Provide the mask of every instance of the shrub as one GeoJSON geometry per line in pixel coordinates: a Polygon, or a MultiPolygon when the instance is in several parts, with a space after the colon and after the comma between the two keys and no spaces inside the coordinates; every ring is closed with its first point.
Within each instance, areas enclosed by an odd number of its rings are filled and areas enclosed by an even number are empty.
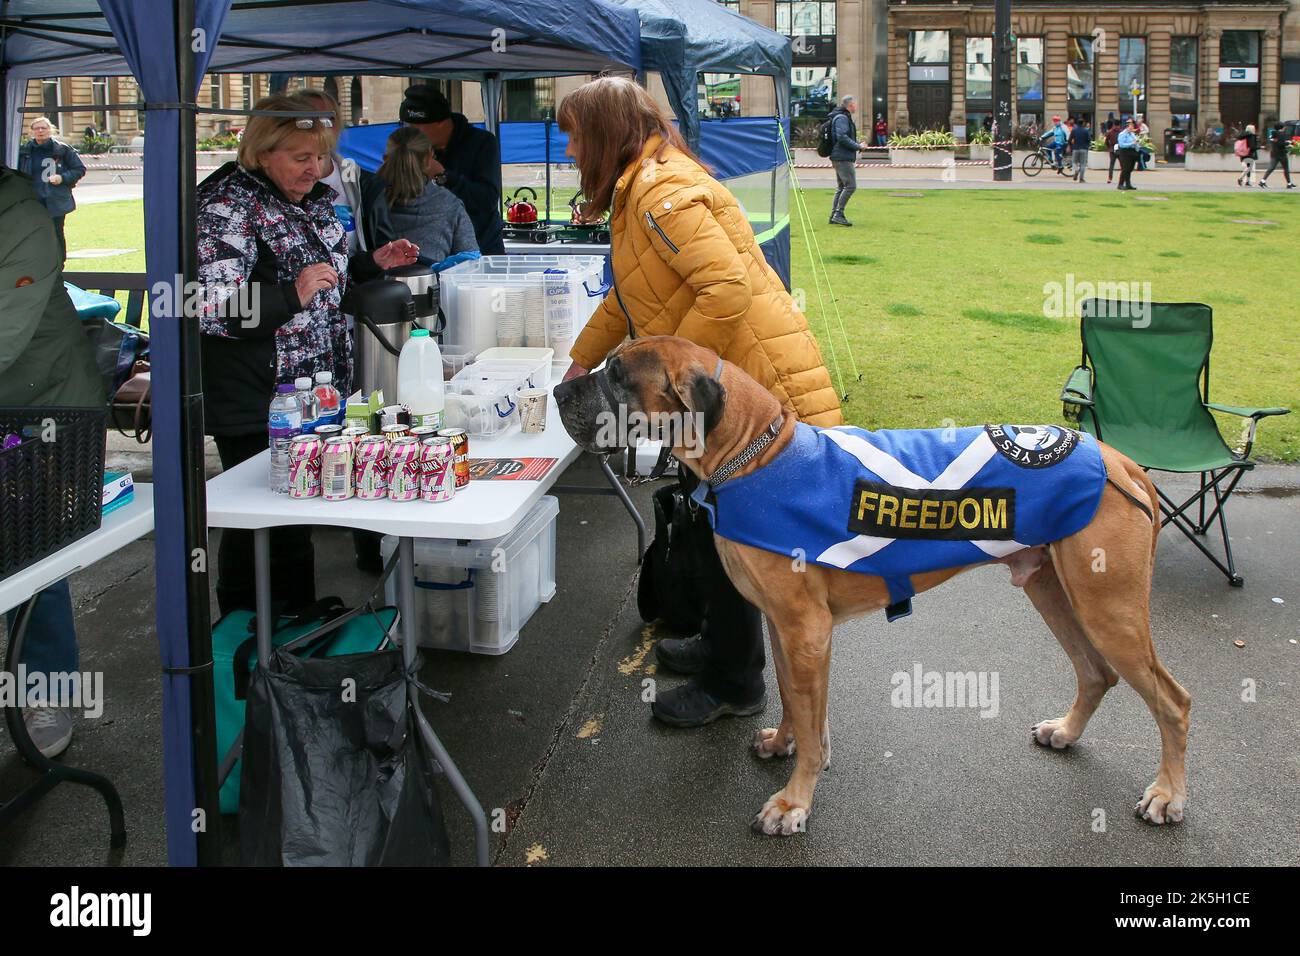
{"type": "Polygon", "coordinates": [[[79,152],[93,155],[106,153],[116,144],[114,139],[111,135],[97,133],[87,129],[78,147],[79,152]]]}

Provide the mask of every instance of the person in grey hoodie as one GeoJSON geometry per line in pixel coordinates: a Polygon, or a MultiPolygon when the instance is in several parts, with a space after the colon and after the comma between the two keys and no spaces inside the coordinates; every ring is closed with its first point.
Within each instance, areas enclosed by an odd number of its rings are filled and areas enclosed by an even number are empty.
{"type": "Polygon", "coordinates": [[[855,96],[846,95],[841,98],[840,108],[832,115],[832,149],[829,157],[836,174],[837,187],[833,200],[829,223],[846,226],[853,225],[844,215],[845,207],[857,187],[855,163],[859,151],[867,148],[867,144],[858,141],[853,115],[858,110],[855,96]]]}
{"type": "Polygon", "coordinates": [[[385,183],[390,216],[395,230],[419,246],[422,256],[436,264],[455,254],[479,251],[473,224],[461,200],[449,190],[433,181],[432,165],[434,157],[432,141],[417,127],[407,126],[392,132],[387,142],[384,161],[378,171],[379,178],[385,183]]]}

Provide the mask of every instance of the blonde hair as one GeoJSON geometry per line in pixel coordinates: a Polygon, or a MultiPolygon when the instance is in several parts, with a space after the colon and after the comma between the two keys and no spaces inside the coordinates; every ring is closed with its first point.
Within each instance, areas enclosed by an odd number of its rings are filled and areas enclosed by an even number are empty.
{"type": "Polygon", "coordinates": [[[708,167],[690,150],[668,114],[643,87],[626,77],[608,76],[592,80],[567,95],[558,107],[557,120],[560,129],[568,135],[578,134],[581,145],[578,163],[582,193],[588,198],[583,211],[585,216],[596,216],[610,209],[615,184],[625,167],[640,154],[651,137],[658,135],[661,141],[653,159],[662,163],[669,147],[675,147],[708,171],[708,167]]]}
{"type": "Polygon", "coordinates": [[[434,148],[431,140],[420,130],[413,126],[405,126],[394,131],[387,140],[384,162],[376,173],[386,185],[385,194],[390,206],[402,205],[414,202],[422,196],[430,179],[426,172],[426,160],[434,148]]]}
{"type": "MultiPolygon", "coordinates": [[[[300,120],[291,116],[252,115],[240,140],[237,158],[239,165],[247,171],[257,171],[260,167],[259,155],[276,149],[288,138],[297,132],[309,132],[314,135],[316,144],[321,153],[331,152],[333,141],[329,129],[321,124],[317,118],[306,115],[301,118],[313,120],[309,130],[302,130],[296,125],[300,120]]],[[[254,110],[263,110],[310,113],[311,109],[296,95],[275,94],[259,100],[254,106],[254,110]]]]}
{"type": "Polygon", "coordinates": [[[1248,124],[1245,128],[1245,133],[1250,134],[1256,134],[1256,128],[1254,124],[1248,124]]]}
{"type": "Polygon", "coordinates": [[[31,120],[28,126],[29,129],[39,123],[43,122],[50,127],[52,132],[57,131],[54,124],[47,116],[38,116],[31,120]]]}

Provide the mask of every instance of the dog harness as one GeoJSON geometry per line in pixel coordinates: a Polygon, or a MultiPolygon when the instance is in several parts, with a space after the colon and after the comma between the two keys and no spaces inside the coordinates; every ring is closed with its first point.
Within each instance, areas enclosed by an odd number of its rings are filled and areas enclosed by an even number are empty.
{"type": "Polygon", "coordinates": [[[890,620],[911,613],[912,575],[999,559],[1024,548],[1060,540],[1083,529],[1097,512],[1107,473],[1094,437],[1055,425],[1023,426],[1003,425],[927,430],[868,430],[847,426],[821,429],[798,422],[792,441],[768,465],[747,474],[700,483],[691,497],[707,510],[716,535],[826,567],[880,576],[888,586],[891,604],[886,613],[890,620]]]}

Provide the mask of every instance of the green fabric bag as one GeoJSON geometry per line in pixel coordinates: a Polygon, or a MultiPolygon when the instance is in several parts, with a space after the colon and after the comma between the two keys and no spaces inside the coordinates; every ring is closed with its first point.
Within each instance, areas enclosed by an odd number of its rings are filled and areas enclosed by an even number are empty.
{"type": "MultiPolygon", "coordinates": [[[[221,762],[244,728],[248,680],[256,664],[255,613],[250,610],[235,610],[223,616],[212,628],[217,756],[221,762]]],[[[303,657],[333,657],[378,651],[398,616],[396,607],[380,607],[369,613],[361,613],[336,629],[293,650],[303,657]]],[[[273,635],[273,645],[279,647],[293,643],[327,622],[348,612],[338,597],[323,598],[297,615],[279,615],[273,635]]],[[[237,814],[239,805],[240,765],[237,761],[220,789],[220,811],[224,814],[237,814]]]]}

